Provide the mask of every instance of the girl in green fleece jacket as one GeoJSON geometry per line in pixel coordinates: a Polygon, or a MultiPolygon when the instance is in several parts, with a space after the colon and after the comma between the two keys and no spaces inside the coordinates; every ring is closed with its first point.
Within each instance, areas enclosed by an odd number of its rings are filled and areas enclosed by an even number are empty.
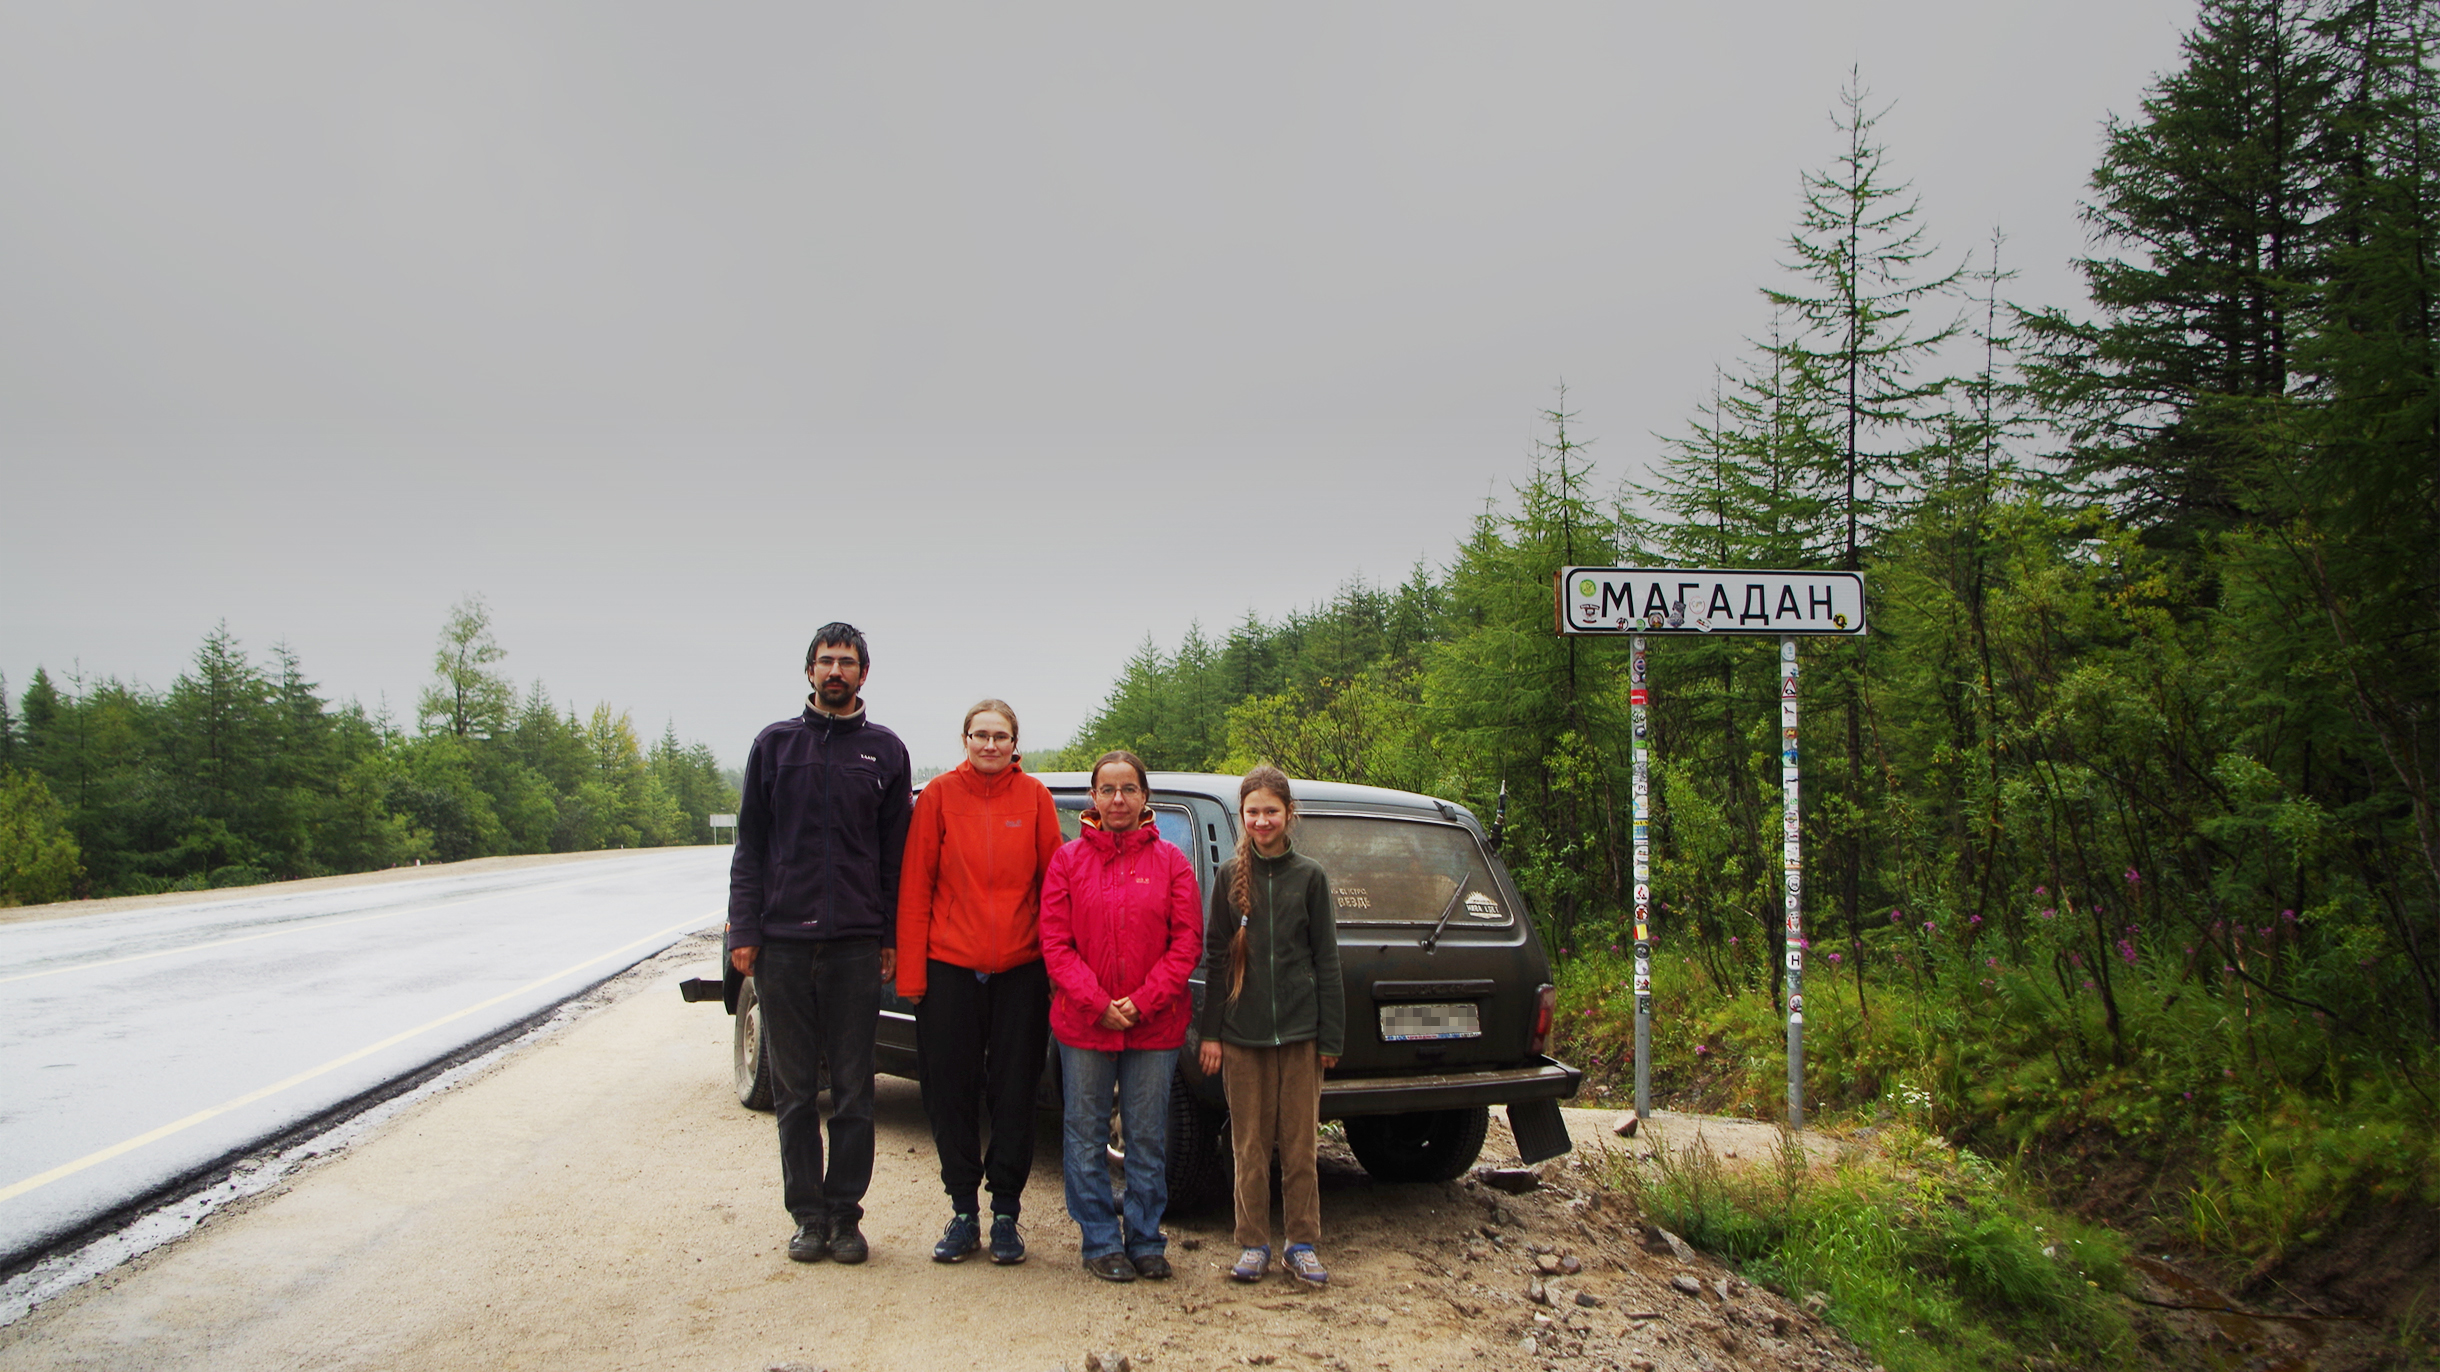
{"type": "Polygon", "coordinates": [[[1289,846],[1296,811],[1287,775],[1266,763],[1248,773],[1240,786],[1240,827],[1235,860],[1214,884],[1206,932],[1205,963],[1215,979],[1202,1006],[1199,1064],[1205,1075],[1220,1071],[1229,1107],[1234,1154],[1236,1235],[1243,1251],[1230,1276],[1241,1283],[1259,1281],[1271,1264],[1269,1161],[1275,1146],[1280,1160],[1287,1268],[1297,1280],[1318,1287],[1329,1279],[1315,1248],[1320,1232],[1316,1146],[1321,1079],[1344,1052],[1344,1003],[1331,890],[1321,867],[1289,846]]]}

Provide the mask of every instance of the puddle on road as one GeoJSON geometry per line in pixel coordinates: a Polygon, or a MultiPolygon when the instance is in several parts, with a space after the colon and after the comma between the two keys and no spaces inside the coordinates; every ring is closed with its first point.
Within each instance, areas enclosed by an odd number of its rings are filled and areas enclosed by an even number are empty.
{"type": "Polygon", "coordinates": [[[2234,1300],[2157,1260],[2132,1255],[2127,1264],[2168,1295],[2168,1305],[2193,1320],[2203,1357],[2211,1366],[2233,1372],[2305,1372],[2312,1367],[2312,1355],[2324,1340],[2325,1333],[2315,1322],[2259,1318],[2236,1312],[2234,1300]]]}

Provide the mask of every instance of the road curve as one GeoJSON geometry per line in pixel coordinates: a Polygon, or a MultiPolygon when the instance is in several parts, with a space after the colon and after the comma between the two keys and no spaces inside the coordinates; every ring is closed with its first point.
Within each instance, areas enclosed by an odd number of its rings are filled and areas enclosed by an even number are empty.
{"type": "Polygon", "coordinates": [[[0,925],[0,1271],[15,1267],[101,1220],[539,1013],[721,918],[729,848],[639,850],[588,861],[435,875],[369,886],[288,891],[0,925]]]}

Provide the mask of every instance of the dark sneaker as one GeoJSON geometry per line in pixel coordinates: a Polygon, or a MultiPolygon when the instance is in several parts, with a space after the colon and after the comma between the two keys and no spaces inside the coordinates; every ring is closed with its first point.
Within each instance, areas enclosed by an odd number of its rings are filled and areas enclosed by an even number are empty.
{"type": "Polygon", "coordinates": [[[980,1234],[976,1215],[968,1213],[954,1214],[933,1251],[932,1258],[936,1263],[957,1263],[975,1252],[980,1245],[980,1234]]]}
{"type": "Polygon", "coordinates": [[[844,1264],[859,1264],[865,1262],[869,1254],[867,1242],[855,1221],[841,1221],[836,1224],[829,1245],[830,1256],[834,1261],[844,1264]]]}
{"type": "Polygon", "coordinates": [[[1137,1276],[1145,1280],[1169,1280],[1173,1275],[1173,1269],[1164,1254],[1154,1253],[1131,1257],[1130,1261],[1137,1276]]]}
{"type": "Polygon", "coordinates": [[[1085,1259],[1083,1264],[1086,1270],[1098,1278],[1113,1282],[1131,1282],[1137,1279],[1136,1269],[1124,1253],[1111,1253],[1085,1259]]]}
{"type": "Polygon", "coordinates": [[[798,1262],[815,1262],[828,1255],[830,1248],[830,1239],[827,1224],[820,1222],[802,1223],[787,1244],[788,1258],[798,1262]]]}
{"type": "Polygon", "coordinates": [[[1027,1256],[1025,1244],[1018,1233],[1017,1216],[1010,1214],[995,1214],[991,1228],[989,1248],[991,1262],[1000,1265],[1012,1265],[1024,1262],[1027,1256]]]}

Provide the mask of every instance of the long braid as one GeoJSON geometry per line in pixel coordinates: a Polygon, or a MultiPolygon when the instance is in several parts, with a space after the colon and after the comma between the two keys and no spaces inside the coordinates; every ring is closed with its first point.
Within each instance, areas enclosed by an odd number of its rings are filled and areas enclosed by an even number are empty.
{"type": "Polygon", "coordinates": [[[1238,914],[1238,924],[1231,938],[1229,954],[1232,977],[1227,1002],[1233,1005],[1241,994],[1246,974],[1248,926],[1251,904],[1250,887],[1252,844],[1250,833],[1240,824],[1229,881],[1231,905],[1238,914]]]}
{"type": "MultiPolygon", "coordinates": [[[[1251,903],[1251,875],[1254,846],[1250,831],[1241,819],[1229,878],[1231,903],[1240,918],[1230,944],[1231,979],[1228,1003],[1233,1005],[1241,995],[1247,970],[1251,903]]],[[[1240,785],[1240,803],[1258,792],[1268,792],[1279,799],[1293,824],[1295,809],[1289,778],[1275,766],[1263,762],[1247,773],[1240,785]]]]}

